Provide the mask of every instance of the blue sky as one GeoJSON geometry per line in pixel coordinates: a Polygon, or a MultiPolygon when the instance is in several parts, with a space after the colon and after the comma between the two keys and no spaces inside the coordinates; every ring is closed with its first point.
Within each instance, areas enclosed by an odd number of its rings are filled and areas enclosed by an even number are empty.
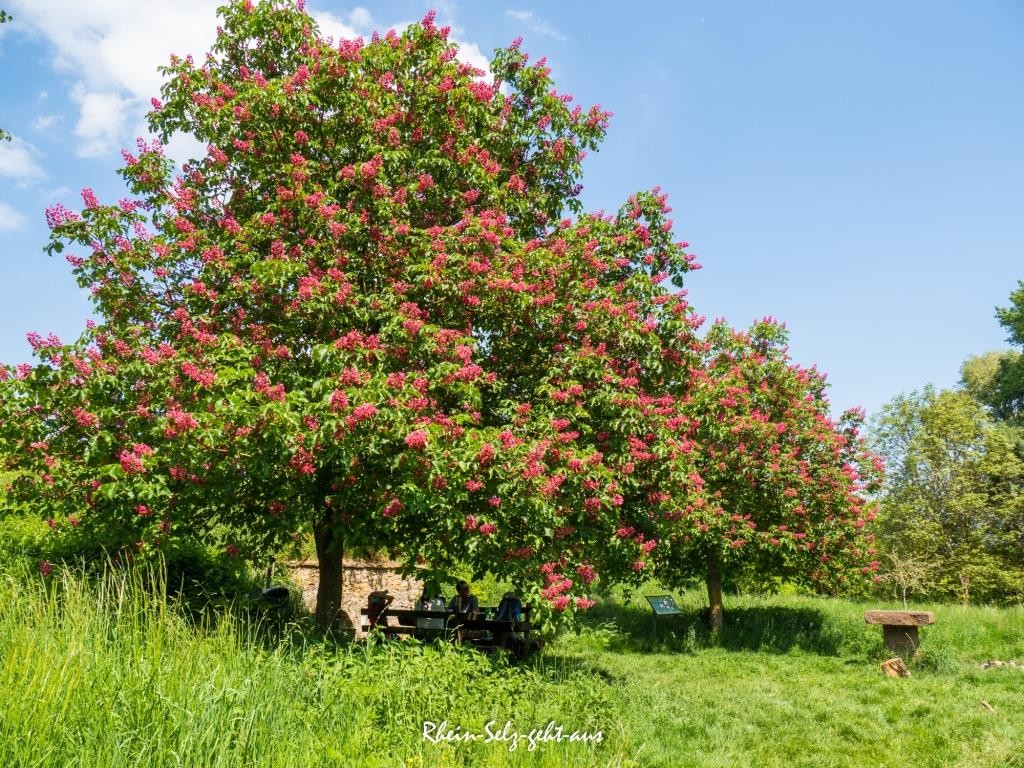
{"type": "MultiPolygon", "coordinates": [[[[573,1],[524,3],[386,2],[360,5],[310,0],[326,31],[347,36],[404,24],[434,6],[474,62],[521,34],[532,57],[548,56],[558,88],[615,112],[607,142],[586,164],[584,201],[588,208],[614,210],[633,191],[659,185],[669,193],[679,238],[690,242],[704,268],[686,281],[691,301],[702,314],[743,326],[768,314],[786,322],[792,334],[792,356],[829,374],[834,411],[858,404],[872,412],[894,395],[926,384],[953,386],[964,357],[1006,346],[994,314],[1024,273],[1024,6],[1019,0],[861,2],[650,2],[629,5],[573,1]]],[[[44,207],[56,201],[80,208],[79,189],[89,185],[107,201],[121,196],[119,149],[132,146],[161,80],[155,70],[171,52],[202,54],[214,34],[216,0],[140,3],[127,0],[5,0],[15,22],[0,26],[0,125],[16,136],[0,148],[0,360],[11,363],[29,358],[28,330],[74,337],[90,312],[63,259],[45,256],[44,207]]],[[[191,149],[184,137],[171,150],[183,159],[191,149]]]]}

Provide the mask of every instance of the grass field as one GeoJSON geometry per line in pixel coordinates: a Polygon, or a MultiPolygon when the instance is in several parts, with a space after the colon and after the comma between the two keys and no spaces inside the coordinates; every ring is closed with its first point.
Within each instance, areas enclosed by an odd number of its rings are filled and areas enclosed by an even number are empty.
{"type": "Polygon", "coordinates": [[[197,622],[122,574],[94,584],[61,572],[46,587],[37,575],[0,575],[0,766],[533,766],[959,766],[1024,767],[1024,670],[979,668],[983,659],[1024,660],[1024,610],[933,606],[939,622],[926,630],[909,679],[885,679],[877,666],[884,657],[880,628],[863,625],[863,604],[792,596],[730,599],[725,637],[716,645],[701,624],[699,593],[678,595],[685,616],[652,639],[649,612],[640,597],[606,599],[578,628],[551,642],[541,657],[517,667],[464,649],[408,643],[340,646],[311,640],[297,627],[262,628],[234,618],[197,622]],[[513,734],[549,724],[602,737],[601,743],[540,741],[532,751],[525,737],[511,750],[513,734]],[[481,734],[475,741],[434,744],[422,737],[423,721],[446,722],[452,734],[481,734]],[[487,721],[493,732],[512,722],[508,740],[485,743],[487,721]]]}

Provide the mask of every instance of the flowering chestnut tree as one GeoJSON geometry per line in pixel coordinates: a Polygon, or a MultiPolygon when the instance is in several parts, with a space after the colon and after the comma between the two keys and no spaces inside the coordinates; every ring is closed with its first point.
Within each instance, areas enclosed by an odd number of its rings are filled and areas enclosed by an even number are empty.
{"type": "Polygon", "coordinates": [[[876,516],[863,493],[877,489],[883,470],[881,460],[867,449],[859,432],[864,416],[857,408],[845,413],[837,423],[830,418],[823,375],[791,363],[786,352],[787,331],[768,317],[742,333],[721,322],[716,322],[704,337],[703,364],[694,370],[689,394],[679,402],[678,433],[668,442],[671,452],[687,457],[675,475],[674,493],[659,496],[649,535],[661,539],[664,545],[654,550],[656,572],[665,583],[680,583],[693,574],[705,574],[712,629],[721,631],[723,621],[722,579],[742,573],[778,577],[830,592],[851,578],[867,577],[878,567],[866,525],[876,516]]]}
{"type": "Polygon", "coordinates": [[[220,542],[226,556],[256,558],[279,547],[297,532],[312,531],[320,567],[317,622],[326,629],[340,620],[342,556],[346,548],[385,548],[410,569],[466,563],[516,582],[557,611],[586,608],[594,579],[680,578],[704,570],[720,618],[720,575],[742,562],[813,578],[853,567],[862,504],[854,464],[864,458],[853,435],[827,420],[820,376],[788,365],[774,325],[737,335],[716,324],[706,336],[679,286],[694,260],[673,237],[665,197],[657,190],[631,195],[616,214],[584,213],[578,200],[581,160],[603,137],[609,115],[598,107],[583,109],[554,89],[543,60],[531,65],[516,43],[496,52],[487,76],[462,62],[434,18],[368,41],[323,39],[300,6],[240,3],[227,6],[214,48],[203,63],[173,58],[148,122],[162,142],[178,131],[196,136],[208,150],[176,174],[156,140],[124,154],[128,197],[108,205],[84,189],[82,211],[50,208],[51,252],[66,249],[78,282],[92,292],[97,318],[73,344],[30,333],[39,362],[0,370],[0,460],[14,479],[9,494],[112,549],[137,554],[157,550],[174,537],[220,542]]]}
{"type": "Polygon", "coordinates": [[[317,620],[326,629],[340,618],[342,556],[346,547],[385,547],[412,568],[465,562],[529,585],[556,610],[588,607],[586,588],[601,572],[611,577],[640,560],[647,542],[613,536],[666,475],[664,467],[628,469],[636,441],[661,433],[700,353],[691,309],[663,283],[679,282],[693,260],[673,238],[665,200],[657,191],[634,195],[616,215],[584,214],[577,200],[581,158],[601,140],[609,115],[598,107],[582,109],[554,90],[543,60],[531,65],[516,44],[496,52],[489,78],[462,62],[431,14],[403,32],[362,40],[327,41],[300,7],[238,2],[226,8],[214,49],[203,63],[173,58],[148,122],[160,139],[183,130],[207,145],[207,152],[177,175],[156,141],[124,154],[129,197],[108,205],[84,189],[84,210],[49,209],[53,252],[66,249],[79,284],[91,290],[98,318],[75,343],[29,334],[40,364],[1,369],[0,428],[5,465],[16,472],[11,495],[45,507],[53,519],[115,549],[147,553],[176,536],[221,541],[227,556],[257,556],[278,547],[294,532],[312,530],[320,566],[317,620]]]}

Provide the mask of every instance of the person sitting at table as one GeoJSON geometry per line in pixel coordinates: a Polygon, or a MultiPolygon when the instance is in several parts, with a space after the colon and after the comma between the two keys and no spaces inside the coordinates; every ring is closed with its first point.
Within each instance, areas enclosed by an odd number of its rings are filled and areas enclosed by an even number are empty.
{"type": "Polygon", "coordinates": [[[420,610],[431,611],[445,611],[445,602],[443,598],[436,590],[432,590],[425,585],[418,602],[420,610]]]}
{"type": "Polygon", "coordinates": [[[377,628],[384,630],[388,627],[388,618],[386,614],[386,609],[394,602],[394,597],[385,591],[381,590],[372,592],[368,597],[367,604],[368,631],[377,628]]]}
{"type": "Polygon", "coordinates": [[[477,597],[473,595],[470,589],[470,585],[464,580],[459,580],[456,585],[456,594],[449,603],[449,608],[455,612],[457,617],[462,620],[475,618],[479,611],[479,603],[477,597]]]}
{"type": "Polygon", "coordinates": [[[512,622],[518,622],[522,619],[523,608],[521,599],[513,592],[510,591],[505,593],[496,610],[494,618],[495,621],[512,622]]]}

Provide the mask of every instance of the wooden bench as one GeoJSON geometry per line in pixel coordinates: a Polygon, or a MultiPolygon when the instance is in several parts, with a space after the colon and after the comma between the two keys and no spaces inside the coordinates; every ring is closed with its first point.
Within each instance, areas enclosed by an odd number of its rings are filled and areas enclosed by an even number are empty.
{"type": "MultiPolygon", "coordinates": [[[[524,607],[524,617],[519,621],[499,621],[483,618],[463,619],[454,611],[403,609],[387,607],[376,616],[376,626],[385,634],[402,634],[425,640],[442,639],[458,643],[466,643],[482,650],[506,649],[520,655],[531,648],[530,632],[534,629],[529,619],[530,607],[524,607]],[[394,619],[398,624],[393,624],[389,619],[394,619]]],[[[370,619],[371,611],[364,607],[359,613],[370,619]]]]}
{"type": "Polygon", "coordinates": [[[883,637],[886,647],[895,651],[916,649],[919,644],[918,627],[935,624],[935,613],[922,611],[900,611],[873,610],[865,612],[864,616],[866,624],[883,625],[883,637]]]}

